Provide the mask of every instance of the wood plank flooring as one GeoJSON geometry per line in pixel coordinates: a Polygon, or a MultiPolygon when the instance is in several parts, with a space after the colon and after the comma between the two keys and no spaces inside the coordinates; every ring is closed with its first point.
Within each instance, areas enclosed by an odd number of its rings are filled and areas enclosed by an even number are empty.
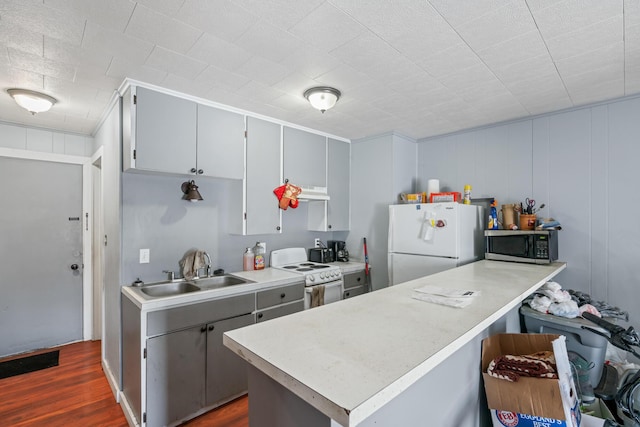
{"type": "MultiPolygon", "coordinates": [[[[7,427],[42,426],[53,427],[85,426],[98,427],[127,427],[128,425],[120,406],[115,400],[102,369],[100,358],[100,341],[76,343],[60,347],[59,366],[0,380],[0,426],[7,427]]],[[[244,396],[184,424],[190,427],[248,427],[248,397],[244,396]]]]}

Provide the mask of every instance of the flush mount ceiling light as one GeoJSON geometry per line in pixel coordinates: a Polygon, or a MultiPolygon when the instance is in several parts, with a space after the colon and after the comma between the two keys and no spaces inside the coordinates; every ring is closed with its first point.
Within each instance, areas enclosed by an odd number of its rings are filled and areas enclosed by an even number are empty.
{"type": "Polygon", "coordinates": [[[48,95],[34,91],[23,89],[8,89],[7,91],[14,99],[18,105],[35,115],[37,113],[48,111],[57,101],[56,99],[48,95]]]}
{"type": "Polygon", "coordinates": [[[323,113],[334,106],[341,95],[340,91],[331,87],[314,87],[304,91],[304,96],[310,103],[313,107],[319,110],[323,113]]]}
{"type": "Polygon", "coordinates": [[[186,182],[182,183],[181,188],[184,194],[182,198],[183,200],[187,200],[193,202],[201,201],[203,199],[198,190],[198,187],[193,180],[186,182]]]}

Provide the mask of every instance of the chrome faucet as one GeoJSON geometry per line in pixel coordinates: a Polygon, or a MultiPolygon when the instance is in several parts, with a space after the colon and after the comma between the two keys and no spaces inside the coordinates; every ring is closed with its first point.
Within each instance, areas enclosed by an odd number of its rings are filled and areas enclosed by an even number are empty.
{"type": "Polygon", "coordinates": [[[205,251],[203,255],[207,258],[206,275],[206,277],[211,277],[212,275],[212,268],[211,259],[210,255],[206,252],[205,251]]]}

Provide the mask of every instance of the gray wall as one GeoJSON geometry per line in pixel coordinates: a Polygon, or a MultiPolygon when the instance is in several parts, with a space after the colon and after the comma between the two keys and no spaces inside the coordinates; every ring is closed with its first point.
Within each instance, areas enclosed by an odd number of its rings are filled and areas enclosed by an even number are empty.
{"type": "Polygon", "coordinates": [[[554,218],[562,223],[559,240],[560,259],[568,263],[567,269],[555,279],[565,288],[581,290],[630,312],[630,321],[637,329],[640,325],[640,307],[637,303],[639,295],[640,266],[637,261],[640,245],[640,229],[629,217],[628,213],[640,209],[640,199],[636,197],[637,162],[640,157],[640,98],[634,97],[529,119],[420,141],[418,147],[419,158],[418,173],[420,187],[424,189],[428,178],[439,178],[443,187],[460,192],[465,184],[473,185],[472,197],[495,197],[500,204],[524,201],[525,197],[533,197],[539,204],[546,204],[540,215],[554,218]]]}
{"type": "Polygon", "coordinates": [[[103,254],[104,258],[103,319],[103,335],[102,348],[103,362],[106,366],[106,371],[117,389],[121,383],[120,378],[120,215],[120,201],[121,197],[120,186],[120,151],[120,106],[119,102],[114,105],[101,126],[95,135],[96,147],[103,147],[102,169],[102,184],[103,228],[106,241],[103,254]]]}
{"type": "Polygon", "coordinates": [[[396,134],[391,133],[384,135],[352,141],[351,188],[351,228],[347,242],[350,256],[363,261],[363,238],[367,238],[369,261],[372,267],[371,278],[373,289],[379,289],[388,286],[387,252],[388,230],[388,205],[398,202],[399,193],[416,191],[414,183],[417,167],[417,146],[415,141],[396,134]]]}
{"type": "Polygon", "coordinates": [[[95,151],[93,138],[90,136],[79,135],[42,129],[27,127],[20,125],[0,122],[0,147],[40,152],[90,157],[95,151]]]}
{"type": "Polygon", "coordinates": [[[232,192],[232,181],[202,177],[195,178],[204,201],[193,203],[182,200],[181,183],[191,178],[171,176],[125,173],[121,176],[123,180],[122,252],[122,284],[129,284],[138,277],[145,282],[164,280],[167,276],[161,271],[168,270],[179,271],[179,261],[189,249],[195,248],[206,250],[211,256],[214,269],[222,268],[228,273],[242,271],[242,257],[246,247],[254,246],[257,241],[267,242],[267,252],[286,247],[297,247],[312,248],[315,236],[325,243],[333,238],[344,239],[347,233],[339,232],[306,232],[308,203],[300,202],[297,209],[290,208],[283,212],[282,234],[247,236],[234,235],[227,232],[227,211],[230,204],[242,204],[241,194],[232,192]],[[150,248],[150,263],[139,264],[139,249],[150,248]]]}

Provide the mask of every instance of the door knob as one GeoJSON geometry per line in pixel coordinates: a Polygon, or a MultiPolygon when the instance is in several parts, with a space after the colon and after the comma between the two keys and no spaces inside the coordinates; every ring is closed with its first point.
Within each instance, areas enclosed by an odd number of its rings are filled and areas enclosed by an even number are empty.
{"type": "Polygon", "coordinates": [[[79,267],[78,264],[73,264],[70,266],[71,270],[75,270],[74,271],[78,270],[79,267]]]}

